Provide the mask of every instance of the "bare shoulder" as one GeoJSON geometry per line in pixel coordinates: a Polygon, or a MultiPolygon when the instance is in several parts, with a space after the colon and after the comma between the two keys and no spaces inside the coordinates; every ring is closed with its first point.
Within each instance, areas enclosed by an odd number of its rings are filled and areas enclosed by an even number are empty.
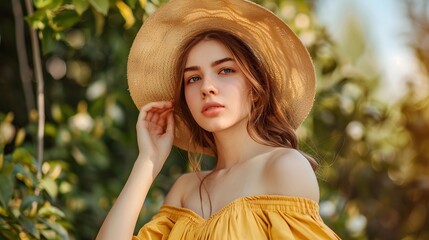
{"type": "Polygon", "coordinates": [[[298,150],[283,148],[273,152],[267,160],[263,175],[265,187],[273,194],[292,196],[309,198],[317,202],[319,201],[319,189],[316,176],[309,162],[298,150]]]}
{"type": "Polygon", "coordinates": [[[164,201],[164,204],[179,207],[183,207],[183,201],[184,197],[185,197],[190,189],[193,189],[193,185],[198,181],[198,177],[196,173],[192,172],[188,173],[186,173],[177,178],[177,179],[169,191],[164,201]]]}

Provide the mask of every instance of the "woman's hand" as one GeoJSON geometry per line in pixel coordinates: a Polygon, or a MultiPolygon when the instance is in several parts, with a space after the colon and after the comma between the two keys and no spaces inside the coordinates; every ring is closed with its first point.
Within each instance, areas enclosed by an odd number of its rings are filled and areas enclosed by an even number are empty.
{"type": "Polygon", "coordinates": [[[163,102],[152,102],[145,105],[141,108],[136,126],[139,151],[140,152],[138,160],[140,159],[144,161],[148,160],[152,162],[156,175],[160,171],[171,150],[173,144],[175,127],[173,113],[173,103],[169,101],[163,102]]]}
{"type": "Polygon", "coordinates": [[[173,102],[152,102],[142,107],[136,124],[137,132],[138,145],[140,153],[125,185],[106,218],[97,236],[97,240],[114,239],[131,239],[139,213],[143,205],[150,187],[163,165],[171,150],[174,137],[174,133],[173,102]]]}

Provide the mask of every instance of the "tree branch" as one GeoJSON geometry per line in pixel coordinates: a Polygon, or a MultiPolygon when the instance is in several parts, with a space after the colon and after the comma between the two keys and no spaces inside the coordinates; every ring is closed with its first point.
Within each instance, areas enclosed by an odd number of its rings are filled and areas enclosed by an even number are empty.
{"type": "MultiPolygon", "coordinates": [[[[41,64],[40,48],[36,32],[36,30],[30,27],[30,33],[31,41],[33,56],[34,69],[35,73],[35,77],[37,84],[37,95],[38,117],[38,122],[37,145],[37,160],[38,158],[37,175],[38,179],[41,179],[42,175],[42,167],[44,151],[44,138],[45,116],[44,89],[44,82],[41,64]]],[[[32,0],[25,0],[26,7],[28,16],[33,16],[33,11],[32,0]]]]}
{"type": "Polygon", "coordinates": [[[27,61],[28,58],[27,53],[24,34],[24,23],[22,10],[22,6],[19,0],[12,0],[12,4],[14,16],[15,24],[15,28],[16,44],[19,64],[20,72],[20,76],[23,88],[27,111],[28,115],[34,108],[35,110],[34,95],[33,90],[31,82],[31,71],[27,61]]]}

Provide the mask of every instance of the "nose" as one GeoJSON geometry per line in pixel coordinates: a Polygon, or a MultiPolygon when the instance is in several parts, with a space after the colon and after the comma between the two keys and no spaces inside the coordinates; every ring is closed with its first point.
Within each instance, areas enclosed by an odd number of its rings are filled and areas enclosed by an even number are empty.
{"type": "Polygon", "coordinates": [[[214,83],[213,79],[210,77],[206,77],[208,78],[202,79],[203,83],[201,86],[201,97],[204,98],[210,95],[216,95],[218,94],[218,90],[214,83]]]}

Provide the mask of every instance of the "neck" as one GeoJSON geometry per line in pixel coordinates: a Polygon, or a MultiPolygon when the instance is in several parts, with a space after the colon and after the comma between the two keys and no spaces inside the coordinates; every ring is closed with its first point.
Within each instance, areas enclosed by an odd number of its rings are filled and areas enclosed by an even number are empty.
{"type": "Polygon", "coordinates": [[[247,130],[247,121],[242,121],[235,126],[231,128],[223,130],[224,131],[214,133],[214,137],[216,145],[217,151],[217,164],[214,170],[227,169],[233,166],[238,163],[248,160],[255,156],[268,151],[272,149],[273,147],[268,146],[258,143],[251,138],[247,130]]]}

